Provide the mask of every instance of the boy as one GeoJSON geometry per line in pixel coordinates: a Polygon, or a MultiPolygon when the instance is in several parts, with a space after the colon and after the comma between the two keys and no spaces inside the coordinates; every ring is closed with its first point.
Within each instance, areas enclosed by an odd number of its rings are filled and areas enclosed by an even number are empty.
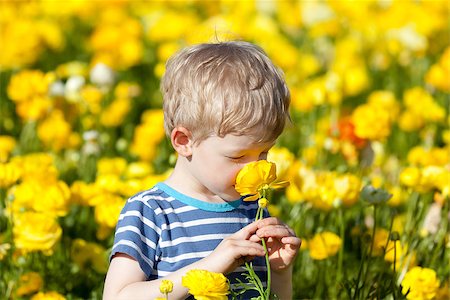
{"type": "Polygon", "coordinates": [[[261,275],[265,275],[264,251],[260,239],[268,237],[270,262],[272,270],[272,290],[282,299],[290,299],[292,291],[292,265],[301,243],[292,230],[275,218],[267,218],[253,223],[258,202],[243,202],[234,188],[236,174],[247,163],[266,158],[267,153],[283,130],[287,118],[290,98],[283,76],[260,48],[245,42],[227,42],[215,44],[201,44],[182,50],[168,61],[161,86],[164,99],[164,113],[165,129],[178,156],[173,172],[168,179],[149,190],[130,198],[121,213],[117,227],[111,262],[105,282],[104,299],[153,299],[160,296],[159,285],[162,278],[171,280],[175,284],[169,299],[183,299],[188,297],[187,289],[181,286],[181,277],[191,269],[202,269],[226,274],[233,285],[238,277],[245,282],[241,275],[243,262],[253,260],[254,269],[261,275]]]}

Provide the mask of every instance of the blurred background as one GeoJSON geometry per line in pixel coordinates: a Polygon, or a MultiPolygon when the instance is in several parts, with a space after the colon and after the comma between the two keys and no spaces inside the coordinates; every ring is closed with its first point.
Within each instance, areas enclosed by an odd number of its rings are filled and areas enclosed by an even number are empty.
{"type": "Polygon", "coordinates": [[[173,166],[175,156],[164,134],[159,83],[167,59],[182,47],[197,43],[243,39],[259,45],[284,72],[292,95],[291,113],[292,121],[268,157],[278,165],[278,177],[291,181],[289,188],[271,194],[270,213],[281,218],[296,230],[303,243],[294,267],[294,299],[365,299],[370,298],[449,299],[449,260],[450,124],[450,4],[446,1],[396,1],[392,0],[340,1],[92,1],[85,0],[45,1],[0,1],[0,294],[6,299],[100,299],[117,217],[128,197],[164,179],[173,166]]]}

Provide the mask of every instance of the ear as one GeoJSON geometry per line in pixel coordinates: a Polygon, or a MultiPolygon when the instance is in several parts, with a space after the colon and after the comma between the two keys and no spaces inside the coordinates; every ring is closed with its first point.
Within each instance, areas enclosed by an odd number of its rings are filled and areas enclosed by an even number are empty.
{"type": "Polygon", "coordinates": [[[188,157],[192,155],[192,144],[193,144],[191,131],[184,127],[180,126],[178,126],[173,129],[171,133],[171,142],[173,147],[178,154],[185,157],[188,157]]]}

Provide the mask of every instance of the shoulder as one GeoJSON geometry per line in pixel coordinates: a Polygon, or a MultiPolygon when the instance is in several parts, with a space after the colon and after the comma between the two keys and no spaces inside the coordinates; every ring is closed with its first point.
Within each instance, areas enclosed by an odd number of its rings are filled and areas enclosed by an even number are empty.
{"type": "Polygon", "coordinates": [[[154,210],[162,207],[166,207],[168,203],[172,202],[175,199],[169,195],[155,185],[155,186],[150,189],[140,192],[130,197],[126,202],[126,206],[131,207],[147,207],[154,210]]]}

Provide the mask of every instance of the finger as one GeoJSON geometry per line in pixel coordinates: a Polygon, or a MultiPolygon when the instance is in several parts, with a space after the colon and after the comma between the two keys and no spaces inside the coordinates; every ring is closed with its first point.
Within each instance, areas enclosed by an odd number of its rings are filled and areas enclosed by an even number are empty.
{"type": "Polygon", "coordinates": [[[252,222],[235,233],[231,236],[231,238],[236,239],[243,239],[247,240],[248,239],[253,235],[255,234],[258,229],[258,223],[256,222],[252,222]]]}
{"type": "Polygon", "coordinates": [[[256,243],[251,243],[248,241],[245,241],[250,243],[239,243],[237,246],[236,244],[234,249],[235,253],[235,259],[237,260],[243,257],[252,256],[263,256],[265,255],[265,251],[262,245],[260,245],[256,243]]]}
{"type": "Polygon", "coordinates": [[[255,234],[254,234],[248,239],[253,242],[258,243],[261,241],[261,238],[259,237],[255,234]]]}
{"type": "MultiPolygon", "coordinates": [[[[250,255],[244,250],[247,249],[257,249],[255,250],[264,252],[264,248],[260,243],[251,241],[249,240],[241,240],[237,239],[237,240],[230,239],[228,240],[224,240],[223,244],[221,244],[221,248],[225,248],[228,249],[233,252],[235,257],[250,255]]],[[[253,255],[255,254],[250,254],[253,255]]]]}
{"type": "Polygon", "coordinates": [[[299,249],[301,245],[302,241],[300,238],[290,236],[288,237],[283,237],[281,240],[282,243],[288,245],[289,245],[294,249],[299,249]]]}
{"type": "Polygon", "coordinates": [[[256,231],[256,235],[261,238],[268,237],[274,237],[279,238],[291,236],[295,236],[294,232],[288,227],[284,225],[277,225],[273,226],[269,226],[259,229],[256,231]]]}
{"type": "Polygon", "coordinates": [[[280,220],[274,217],[269,217],[253,222],[259,227],[257,228],[262,228],[266,226],[275,225],[285,225],[280,220]]]}

